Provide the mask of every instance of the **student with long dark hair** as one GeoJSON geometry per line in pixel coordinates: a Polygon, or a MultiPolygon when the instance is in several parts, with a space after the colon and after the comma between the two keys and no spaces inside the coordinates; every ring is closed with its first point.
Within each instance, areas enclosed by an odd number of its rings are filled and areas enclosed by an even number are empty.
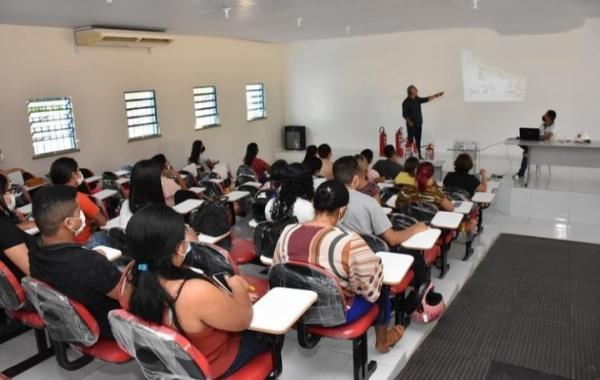
{"type": "Polygon", "coordinates": [[[187,190],[187,186],[185,182],[181,177],[181,176],[173,167],[164,154],[157,154],[151,158],[161,166],[161,183],[164,196],[166,202],[169,206],[173,206],[175,203],[174,196],[177,191],[182,190],[187,190]]]}
{"type": "Polygon", "coordinates": [[[281,159],[275,161],[271,167],[270,173],[270,177],[268,182],[264,184],[263,188],[277,190],[279,190],[284,177],[286,175],[288,164],[285,160],[281,159]]]}
{"type": "Polygon", "coordinates": [[[257,143],[251,142],[253,143],[248,144],[246,149],[246,153],[243,159],[243,164],[253,169],[260,181],[265,178],[265,174],[271,169],[271,166],[266,162],[258,157],[259,149],[257,143]]]}
{"type": "Polygon", "coordinates": [[[354,232],[346,233],[336,226],[344,216],[349,202],[349,192],[343,184],[335,181],[326,181],[317,188],[314,199],[315,219],[305,224],[293,224],[286,227],[279,238],[273,257],[274,264],[296,261],[307,262],[321,267],[337,278],[350,307],[346,312],[346,322],[350,323],[358,319],[369,311],[375,302],[379,305],[379,313],[375,324],[376,336],[376,350],[382,353],[388,352],[391,346],[398,342],[404,333],[403,325],[396,326],[388,331],[387,326],[390,320],[391,308],[387,287],[383,287],[383,266],[381,260],[360,236],[354,232]]]}
{"type": "Polygon", "coordinates": [[[119,226],[124,229],[129,221],[133,214],[147,205],[153,203],[166,204],[161,183],[161,167],[157,162],[151,159],[138,161],[134,166],[131,172],[130,191],[129,199],[126,199],[121,206],[119,218],[119,226]]]}
{"type": "Polygon", "coordinates": [[[0,174],[0,261],[4,263],[19,280],[25,275],[29,275],[29,266],[28,251],[34,247],[36,242],[35,238],[23,231],[34,226],[34,222],[21,222],[14,211],[16,206],[15,194],[11,190],[10,182],[5,175],[0,174]]]}
{"type": "Polygon", "coordinates": [[[405,160],[405,162],[402,171],[395,177],[394,181],[395,185],[402,186],[408,185],[411,186],[416,186],[416,171],[419,164],[419,158],[412,156],[405,160]]]}
{"type": "Polygon", "coordinates": [[[305,152],[305,156],[302,162],[302,163],[306,164],[309,158],[317,158],[317,152],[318,154],[317,146],[315,145],[308,145],[305,152]]]}
{"type": "Polygon", "coordinates": [[[180,331],[208,359],[214,378],[221,378],[230,375],[259,354],[269,349],[268,340],[256,333],[245,331],[249,326],[252,316],[252,302],[248,292],[248,285],[242,277],[234,276],[226,279],[232,295],[227,294],[208,277],[184,265],[184,259],[191,248],[183,217],[165,205],[152,204],[137,212],[128,224],[126,232],[129,249],[134,261],[124,274],[125,281],[120,303],[134,314],[148,321],[169,326],[180,331]]]}
{"type": "Polygon", "coordinates": [[[188,164],[202,165],[204,169],[208,170],[212,170],[214,166],[220,162],[218,161],[214,161],[207,158],[203,156],[206,149],[206,147],[201,140],[195,140],[192,145],[192,149],[190,155],[188,159],[188,164]]]}
{"type": "Polygon", "coordinates": [[[310,169],[306,165],[299,163],[295,163],[288,166],[287,170],[282,179],[281,186],[278,197],[269,201],[265,207],[265,215],[268,221],[279,220],[287,216],[295,216],[300,223],[311,221],[314,217],[314,209],[312,203],[314,195],[313,175],[310,169]]]}

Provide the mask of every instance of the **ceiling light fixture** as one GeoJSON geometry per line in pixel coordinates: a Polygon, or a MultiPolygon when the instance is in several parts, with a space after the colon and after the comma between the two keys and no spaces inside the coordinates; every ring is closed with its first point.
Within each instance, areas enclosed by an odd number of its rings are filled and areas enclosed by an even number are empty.
{"type": "Polygon", "coordinates": [[[350,35],[351,29],[351,25],[347,25],[345,31],[346,29],[346,35],[350,35]]]}
{"type": "Polygon", "coordinates": [[[298,17],[297,20],[297,27],[300,28],[301,28],[303,20],[303,18],[302,17],[298,17]]]}
{"type": "Polygon", "coordinates": [[[220,9],[224,12],[224,15],[225,19],[229,19],[230,15],[230,11],[233,9],[230,7],[225,7],[220,9]]]}

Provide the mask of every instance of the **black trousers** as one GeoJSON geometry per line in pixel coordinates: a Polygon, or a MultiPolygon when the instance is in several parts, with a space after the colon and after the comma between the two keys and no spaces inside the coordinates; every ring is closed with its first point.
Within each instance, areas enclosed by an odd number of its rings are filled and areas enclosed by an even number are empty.
{"type": "Polygon", "coordinates": [[[418,123],[420,124],[413,124],[413,126],[407,128],[408,140],[410,141],[414,141],[416,146],[418,150],[419,157],[421,157],[421,147],[422,127],[422,123],[418,123]]]}

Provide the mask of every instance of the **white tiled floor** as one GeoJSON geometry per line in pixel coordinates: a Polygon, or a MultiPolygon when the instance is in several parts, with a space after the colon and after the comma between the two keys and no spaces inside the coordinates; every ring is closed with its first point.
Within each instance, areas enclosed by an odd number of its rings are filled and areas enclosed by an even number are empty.
{"type": "MultiPolygon", "coordinates": [[[[451,269],[443,280],[434,279],[437,290],[443,294],[446,301],[449,305],[486,253],[489,247],[500,233],[511,233],[552,238],[574,240],[600,244],[600,224],[594,224],[522,217],[514,217],[503,214],[492,207],[484,212],[484,231],[473,244],[475,252],[466,263],[461,261],[464,254],[464,246],[455,244],[449,254],[451,269]]],[[[286,338],[283,354],[284,371],[281,379],[294,380],[318,379],[329,380],[351,379],[352,370],[351,349],[351,342],[323,339],[314,350],[303,349],[298,346],[293,333],[289,333],[286,338]]],[[[17,379],[42,379],[46,380],[63,379],[141,379],[142,377],[135,363],[120,366],[107,364],[96,361],[78,371],[68,372],[59,368],[53,357],[43,363],[17,377],[17,379]]],[[[370,334],[370,358],[378,361],[378,368],[372,379],[391,379],[398,373],[419,345],[434,327],[435,323],[427,325],[412,323],[401,341],[386,355],[376,354],[373,348],[375,338],[370,334]]],[[[34,351],[33,334],[27,333],[0,346],[0,370],[5,368],[34,351]]],[[[243,218],[238,223],[248,223],[243,218]]]]}

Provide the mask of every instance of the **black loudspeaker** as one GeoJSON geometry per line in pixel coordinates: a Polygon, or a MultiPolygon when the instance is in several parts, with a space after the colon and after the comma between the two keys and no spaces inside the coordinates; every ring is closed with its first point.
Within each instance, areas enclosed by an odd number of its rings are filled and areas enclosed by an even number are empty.
{"type": "Polygon", "coordinates": [[[284,126],[284,145],[286,150],[306,150],[306,126],[284,126]]]}

